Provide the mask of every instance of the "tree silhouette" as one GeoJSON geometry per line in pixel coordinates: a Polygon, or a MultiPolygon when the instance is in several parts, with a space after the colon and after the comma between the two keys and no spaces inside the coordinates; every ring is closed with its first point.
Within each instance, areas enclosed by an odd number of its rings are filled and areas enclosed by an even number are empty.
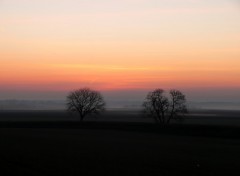
{"type": "Polygon", "coordinates": [[[164,91],[165,90],[159,89],[157,89],[152,92],[149,92],[146,98],[146,100],[143,104],[143,105],[145,109],[145,113],[146,113],[150,116],[154,118],[156,122],[165,123],[165,117],[168,110],[169,104],[169,102],[167,98],[163,95],[164,91]]]}
{"type": "Polygon", "coordinates": [[[144,110],[144,111],[148,116],[153,117],[155,121],[163,125],[168,124],[169,124],[172,119],[183,119],[184,115],[187,113],[186,100],[185,95],[184,95],[178,90],[170,90],[169,95],[170,93],[170,98],[164,95],[164,90],[162,89],[157,89],[152,92],[149,92],[146,97],[146,99],[143,104],[144,110]]]}
{"type": "Polygon", "coordinates": [[[92,114],[97,114],[105,110],[105,103],[103,98],[101,94],[97,91],[92,90],[88,88],[83,88],[70,92],[68,96],[67,97],[67,110],[70,112],[76,112],[79,114],[80,120],[81,122],[85,117],[86,116],[92,114]]]}
{"type": "Polygon", "coordinates": [[[175,89],[171,90],[170,91],[170,97],[171,101],[170,106],[170,116],[168,120],[169,122],[172,119],[180,119],[180,120],[184,117],[186,113],[188,113],[187,107],[186,104],[186,99],[184,94],[178,90],[173,90],[175,89]]]}

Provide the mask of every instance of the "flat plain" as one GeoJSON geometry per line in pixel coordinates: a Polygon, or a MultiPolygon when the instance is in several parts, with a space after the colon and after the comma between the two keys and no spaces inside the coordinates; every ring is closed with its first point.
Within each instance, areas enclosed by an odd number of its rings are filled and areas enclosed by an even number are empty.
{"type": "Polygon", "coordinates": [[[1,175],[61,175],[140,175],[161,175],[165,176],[180,175],[239,175],[240,159],[240,142],[239,111],[213,111],[195,112],[189,115],[184,122],[174,123],[167,127],[161,127],[157,125],[150,119],[145,119],[138,112],[124,111],[114,111],[108,112],[97,118],[91,117],[82,123],[78,122],[78,118],[59,111],[2,111],[0,114],[0,171],[1,175]]]}

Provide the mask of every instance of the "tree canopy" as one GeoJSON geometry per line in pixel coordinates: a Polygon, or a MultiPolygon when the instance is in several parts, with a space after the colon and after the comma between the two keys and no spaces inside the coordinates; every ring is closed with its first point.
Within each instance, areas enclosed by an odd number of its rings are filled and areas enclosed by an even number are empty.
{"type": "Polygon", "coordinates": [[[169,95],[170,96],[165,96],[165,91],[162,89],[157,89],[153,91],[148,93],[145,100],[143,104],[144,110],[145,113],[149,116],[154,118],[156,122],[160,123],[161,124],[169,124],[172,119],[182,119],[188,111],[187,112],[186,100],[185,95],[181,92],[178,90],[170,90],[169,95]]]}
{"type": "Polygon", "coordinates": [[[67,97],[67,110],[70,112],[77,112],[79,115],[81,121],[88,115],[93,114],[97,114],[105,110],[105,102],[102,96],[98,91],[92,90],[88,88],[83,88],[70,92],[68,96],[67,97]]]}

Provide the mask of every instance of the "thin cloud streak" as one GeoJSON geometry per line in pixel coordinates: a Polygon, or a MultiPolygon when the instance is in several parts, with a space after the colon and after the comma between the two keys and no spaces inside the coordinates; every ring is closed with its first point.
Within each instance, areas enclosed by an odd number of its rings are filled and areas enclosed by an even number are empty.
{"type": "Polygon", "coordinates": [[[53,67],[61,68],[65,68],[69,69],[73,68],[74,69],[94,69],[107,70],[111,71],[112,70],[124,70],[122,71],[126,70],[139,71],[151,70],[153,68],[145,67],[124,67],[113,65],[96,65],[88,64],[90,65],[78,64],[54,64],[53,67]]]}

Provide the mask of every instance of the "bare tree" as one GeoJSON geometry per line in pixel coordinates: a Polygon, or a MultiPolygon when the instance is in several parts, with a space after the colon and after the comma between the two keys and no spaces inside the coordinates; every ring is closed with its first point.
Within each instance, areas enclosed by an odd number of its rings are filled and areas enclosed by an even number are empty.
{"type": "Polygon", "coordinates": [[[182,117],[184,117],[186,113],[188,113],[187,107],[186,104],[186,99],[184,94],[178,90],[173,90],[175,89],[171,90],[170,91],[170,97],[171,101],[170,106],[170,115],[168,119],[168,124],[171,119],[178,119],[180,120],[184,118],[182,117]]]}
{"type": "Polygon", "coordinates": [[[160,89],[157,89],[152,92],[148,92],[146,99],[143,104],[144,110],[145,113],[149,116],[154,118],[156,122],[157,122],[163,125],[168,124],[169,124],[171,119],[182,119],[187,112],[186,102],[185,95],[183,95],[180,91],[176,90],[171,90],[170,93],[170,98],[169,98],[164,94],[164,90],[160,89]]]}
{"type": "Polygon", "coordinates": [[[164,124],[166,119],[166,115],[168,111],[169,103],[168,99],[164,95],[164,90],[160,89],[157,89],[152,92],[149,92],[146,98],[146,100],[143,104],[145,113],[146,113],[150,116],[154,118],[156,122],[159,122],[164,124]]]}
{"type": "Polygon", "coordinates": [[[83,120],[86,115],[95,114],[97,114],[105,110],[105,103],[103,98],[101,94],[97,91],[92,90],[88,88],[83,88],[70,92],[69,95],[67,97],[67,110],[70,112],[76,112],[79,114],[81,122],[83,120]]]}

